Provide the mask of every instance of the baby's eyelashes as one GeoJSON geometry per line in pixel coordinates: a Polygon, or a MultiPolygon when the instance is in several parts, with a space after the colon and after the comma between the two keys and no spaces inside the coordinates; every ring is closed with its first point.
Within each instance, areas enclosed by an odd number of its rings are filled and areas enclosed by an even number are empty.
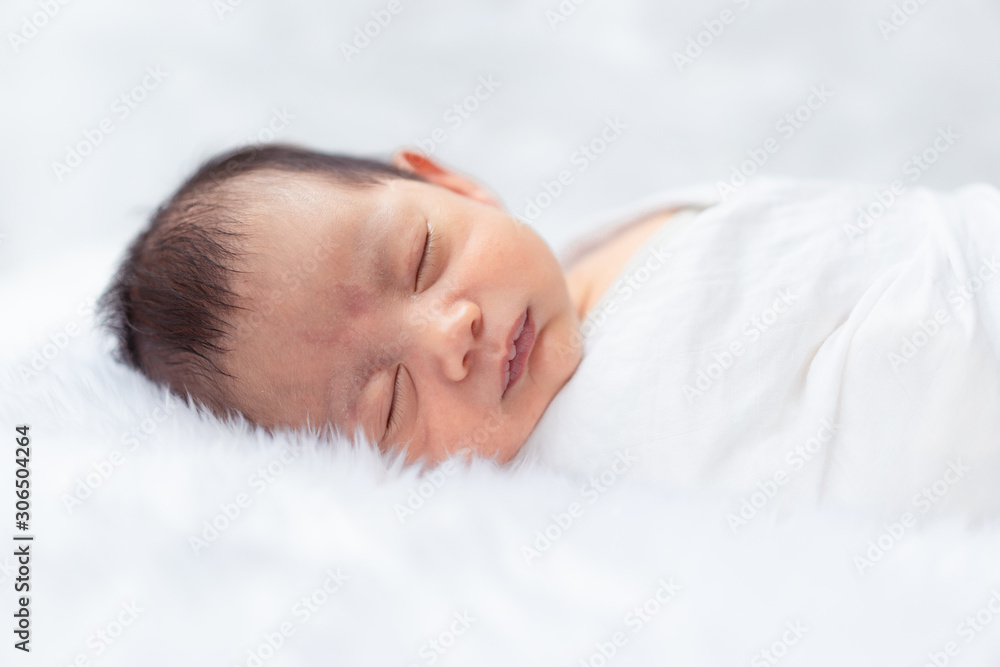
{"type": "Polygon", "coordinates": [[[428,222],[423,251],[417,270],[415,282],[415,291],[419,292],[426,273],[433,265],[434,254],[437,249],[438,236],[430,222],[428,222]]]}

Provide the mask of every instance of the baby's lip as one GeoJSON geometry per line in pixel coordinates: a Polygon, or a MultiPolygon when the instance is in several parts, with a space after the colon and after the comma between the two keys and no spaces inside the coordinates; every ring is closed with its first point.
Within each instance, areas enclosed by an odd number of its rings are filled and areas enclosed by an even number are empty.
{"type": "Polygon", "coordinates": [[[516,383],[522,375],[535,340],[534,324],[530,316],[530,312],[527,308],[514,324],[507,338],[507,344],[504,349],[504,355],[501,360],[501,385],[502,389],[501,398],[505,396],[507,390],[516,383]]]}

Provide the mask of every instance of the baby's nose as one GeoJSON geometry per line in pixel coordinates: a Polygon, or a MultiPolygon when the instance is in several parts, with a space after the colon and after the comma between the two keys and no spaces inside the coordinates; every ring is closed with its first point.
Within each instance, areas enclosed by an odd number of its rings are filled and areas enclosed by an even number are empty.
{"type": "Polygon", "coordinates": [[[469,373],[469,357],[477,344],[478,334],[481,329],[481,311],[477,305],[467,300],[457,300],[432,317],[427,332],[427,347],[434,362],[439,365],[445,377],[450,380],[456,382],[463,380],[469,373]]]}

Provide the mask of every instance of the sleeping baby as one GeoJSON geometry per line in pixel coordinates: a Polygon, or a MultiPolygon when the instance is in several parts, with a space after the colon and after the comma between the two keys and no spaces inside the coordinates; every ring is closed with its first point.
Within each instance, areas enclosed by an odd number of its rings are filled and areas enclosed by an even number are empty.
{"type": "Polygon", "coordinates": [[[385,450],[405,442],[407,459],[434,462],[464,448],[505,463],[517,453],[550,401],[572,375],[582,355],[576,341],[580,305],[592,285],[584,276],[569,282],[550,249],[533,230],[504,212],[488,190],[414,152],[399,152],[392,165],[283,146],[241,149],[207,162],[156,212],[149,227],[134,242],[103,303],[119,336],[121,356],[148,377],[223,414],[234,412],[265,428],[333,426],[346,434],[359,432],[385,450]]]}
{"type": "Polygon", "coordinates": [[[947,195],[912,189],[900,180],[881,190],[829,183],[761,181],[720,197],[713,189],[664,194],[621,212],[559,260],[532,229],[505,212],[489,190],[415,152],[400,151],[390,164],[281,146],[238,149],[207,162],[165,203],[132,246],[102,302],[125,361],[152,379],[224,416],[237,413],[263,428],[331,427],[428,465],[467,451],[502,463],[535,461],[584,472],[627,469],[677,487],[715,487],[743,495],[751,510],[767,503],[831,500],[849,505],[910,509],[923,486],[993,511],[1000,510],[1000,295],[1000,192],[978,185],[947,195]]]}

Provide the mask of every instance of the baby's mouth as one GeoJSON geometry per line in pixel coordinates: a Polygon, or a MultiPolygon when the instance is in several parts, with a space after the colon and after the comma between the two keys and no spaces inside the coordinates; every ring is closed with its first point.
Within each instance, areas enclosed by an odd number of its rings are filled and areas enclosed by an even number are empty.
{"type": "Polygon", "coordinates": [[[510,344],[504,374],[504,385],[501,398],[504,398],[508,390],[513,387],[524,373],[528,358],[535,342],[535,329],[530,310],[526,310],[513,332],[510,344]]]}

